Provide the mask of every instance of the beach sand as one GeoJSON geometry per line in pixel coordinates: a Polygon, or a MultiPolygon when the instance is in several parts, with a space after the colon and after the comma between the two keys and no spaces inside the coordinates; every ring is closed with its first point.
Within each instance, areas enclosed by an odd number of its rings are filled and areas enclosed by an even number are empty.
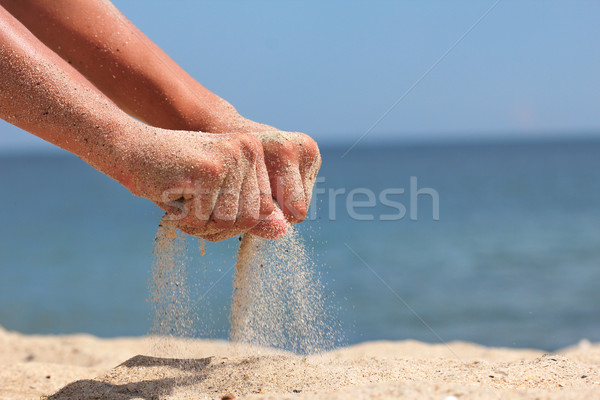
{"type": "Polygon", "coordinates": [[[551,355],[538,350],[490,348],[468,343],[427,344],[414,341],[374,342],[355,345],[322,354],[304,357],[271,350],[261,350],[217,340],[198,340],[170,343],[187,355],[186,359],[155,358],[150,356],[153,343],[147,338],[100,339],[89,335],[39,336],[9,332],[0,328],[0,399],[39,399],[47,395],[51,399],[314,399],[406,398],[411,399],[470,399],[600,399],[600,345],[584,342],[551,355]]]}

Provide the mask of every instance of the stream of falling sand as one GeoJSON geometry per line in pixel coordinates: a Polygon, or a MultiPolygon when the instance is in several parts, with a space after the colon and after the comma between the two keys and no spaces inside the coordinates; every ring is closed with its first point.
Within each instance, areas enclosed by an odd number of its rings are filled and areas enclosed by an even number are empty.
{"type": "MultiPolygon", "coordinates": [[[[274,347],[304,354],[318,352],[332,348],[338,342],[339,332],[324,298],[324,286],[320,283],[319,275],[300,235],[291,227],[282,238],[274,240],[263,239],[250,234],[243,235],[237,258],[230,318],[231,325],[230,334],[232,341],[251,344],[261,347],[274,347]]],[[[163,219],[157,232],[150,288],[150,299],[153,311],[153,354],[159,356],[185,356],[187,344],[183,338],[196,337],[199,318],[191,298],[191,288],[193,284],[189,282],[186,267],[191,262],[186,253],[186,236],[163,219]]]]}
{"type": "Polygon", "coordinates": [[[250,234],[244,234],[238,253],[234,283],[234,291],[231,306],[231,339],[235,342],[249,343],[257,346],[280,348],[304,354],[322,351],[331,348],[335,344],[334,328],[328,308],[325,303],[323,285],[301,237],[292,227],[282,238],[274,240],[263,239],[250,234]]]}
{"type": "Polygon", "coordinates": [[[195,333],[195,322],[196,318],[191,300],[190,286],[186,269],[188,262],[186,251],[186,237],[164,218],[163,218],[157,231],[154,250],[154,259],[151,271],[151,278],[149,287],[153,316],[153,323],[150,334],[152,335],[152,354],[158,356],[185,357],[186,349],[185,340],[180,339],[193,337],[195,333]]]}

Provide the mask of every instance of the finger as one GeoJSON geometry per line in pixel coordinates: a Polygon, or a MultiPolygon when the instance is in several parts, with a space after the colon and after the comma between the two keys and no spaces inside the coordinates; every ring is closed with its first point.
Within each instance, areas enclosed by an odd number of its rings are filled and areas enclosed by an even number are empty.
{"type": "Polygon", "coordinates": [[[174,202],[163,203],[167,208],[160,206],[172,215],[173,210],[177,211],[176,218],[170,218],[175,220],[179,229],[189,234],[196,236],[201,236],[209,230],[208,223],[215,207],[215,205],[220,193],[217,188],[221,188],[225,179],[224,175],[213,171],[213,173],[204,175],[199,180],[195,181],[194,186],[186,187],[181,198],[174,202]]]}
{"type": "Polygon", "coordinates": [[[260,215],[260,205],[261,201],[260,196],[260,192],[255,171],[253,169],[246,177],[242,185],[239,200],[237,217],[235,223],[235,228],[245,232],[246,231],[252,228],[258,223],[260,215]]]}
{"type": "Polygon", "coordinates": [[[275,239],[284,235],[290,227],[289,223],[287,222],[281,209],[275,204],[273,213],[267,217],[263,219],[253,228],[248,232],[260,237],[268,239],[275,239]]]}
{"type": "Polygon", "coordinates": [[[313,190],[316,178],[321,165],[321,159],[319,151],[316,147],[312,150],[306,151],[303,152],[299,165],[300,173],[304,190],[307,208],[310,206],[312,197],[313,190]]]}
{"type": "Polygon", "coordinates": [[[295,223],[303,221],[306,218],[307,208],[305,200],[304,186],[302,182],[302,178],[296,164],[290,167],[286,167],[281,171],[272,172],[270,177],[271,189],[286,219],[291,223],[295,223]]]}
{"type": "Polygon", "coordinates": [[[256,174],[257,184],[259,191],[260,202],[259,211],[259,218],[264,218],[270,215],[274,209],[272,194],[269,177],[265,163],[263,151],[260,151],[257,157],[256,164],[256,174]]]}
{"type": "Polygon", "coordinates": [[[264,147],[268,153],[266,163],[272,193],[288,221],[292,223],[300,222],[305,219],[307,208],[305,200],[304,188],[299,170],[299,160],[298,147],[294,141],[284,137],[279,140],[266,142],[264,147]]]}
{"type": "Polygon", "coordinates": [[[216,228],[219,230],[229,230],[234,226],[238,212],[240,191],[242,186],[243,180],[242,172],[241,168],[233,168],[227,176],[224,181],[213,209],[212,214],[208,223],[208,228],[216,228]]]}
{"type": "MultiPolygon", "coordinates": [[[[214,242],[223,240],[246,232],[258,223],[260,203],[260,193],[258,188],[256,175],[253,169],[250,174],[246,176],[240,188],[234,190],[237,194],[238,200],[237,214],[234,224],[229,224],[233,217],[234,207],[227,207],[229,215],[223,215],[222,206],[235,198],[232,196],[227,196],[224,192],[231,192],[231,189],[223,190],[219,196],[215,204],[215,208],[209,224],[200,232],[194,231],[193,235],[200,236],[209,241],[214,242]]],[[[231,186],[231,179],[226,179],[223,186],[231,186]]]]}

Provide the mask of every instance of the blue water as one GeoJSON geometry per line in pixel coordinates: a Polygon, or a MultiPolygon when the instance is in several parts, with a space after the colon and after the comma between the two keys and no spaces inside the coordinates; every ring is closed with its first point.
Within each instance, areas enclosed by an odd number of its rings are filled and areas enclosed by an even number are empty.
{"type": "MultiPolygon", "coordinates": [[[[430,342],[468,340],[487,345],[557,349],[585,338],[600,342],[600,142],[556,142],[357,148],[341,159],[344,148],[324,148],[320,187],[316,218],[299,226],[318,260],[346,342],[351,343],[368,340],[411,338],[430,342]],[[407,210],[402,220],[380,221],[381,215],[398,215],[398,209],[387,206],[375,198],[376,208],[355,208],[356,215],[373,215],[372,221],[350,218],[346,205],[349,192],[360,187],[378,195],[384,189],[403,188],[406,193],[388,196],[407,210]],[[434,220],[434,199],[425,193],[417,197],[417,218],[411,221],[410,179],[416,176],[418,189],[431,188],[439,194],[439,220],[434,220]],[[334,189],[346,192],[335,197],[335,211],[329,193],[334,189]]],[[[2,156],[0,163],[0,326],[27,333],[87,332],[102,336],[143,335],[151,328],[147,289],[156,226],[162,213],[149,201],[131,196],[127,190],[74,157],[66,155],[2,156]]],[[[204,336],[226,337],[233,264],[238,240],[207,246],[207,255],[190,260],[191,274],[202,287],[214,287],[200,305],[204,336]]],[[[368,195],[358,195],[355,200],[368,200],[368,195]]]]}

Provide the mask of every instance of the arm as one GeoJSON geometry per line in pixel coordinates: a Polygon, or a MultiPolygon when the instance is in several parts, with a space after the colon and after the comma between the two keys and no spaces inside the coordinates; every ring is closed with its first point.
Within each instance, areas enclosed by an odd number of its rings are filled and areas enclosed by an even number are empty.
{"type": "Polygon", "coordinates": [[[0,6],[0,117],[80,157],[97,169],[120,182],[136,195],[148,198],[170,213],[186,211],[177,221],[177,226],[184,231],[213,240],[218,240],[244,232],[257,225],[261,216],[269,215],[273,209],[261,144],[256,138],[248,135],[217,135],[199,132],[167,131],[146,125],[128,116],[68,64],[45,46],[10,14],[0,6]]]}
{"type": "Polygon", "coordinates": [[[260,125],[243,119],[230,104],[205,88],[189,75],[155,44],[140,31],[107,0],[0,0],[1,4],[45,44],[66,60],[121,108],[137,118],[151,125],[168,129],[179,129],[219,133],[256,131],[260,125]]]}
{"type": "Polygon", "coordinates": [[[306,216],[312,193],[312,189],[321,161],[317,143],[305,134],[279,131],[272,127],[245,119],[227,102],[205,88],[188,74],[130,22],[107,0],[0,0],[2,4],[47,45],[75,67],[118,105],[132,115],[152,125],[168,129],[198,130],[217,133],[248,133],[257,136],[262,144],[272,192],[288,221],[293,223],[302,221],[306,216]]]}

